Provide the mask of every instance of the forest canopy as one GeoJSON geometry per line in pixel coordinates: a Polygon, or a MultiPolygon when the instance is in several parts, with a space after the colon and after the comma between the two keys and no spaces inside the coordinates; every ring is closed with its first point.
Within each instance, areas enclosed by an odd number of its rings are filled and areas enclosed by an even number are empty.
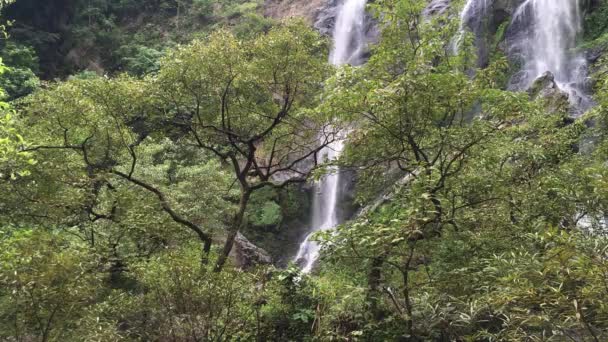
{"type": "Polygon", "coordinates": [[[1,43],[0,85],[5,95],[0,110],[0,341],[602,341],[608,339],[608,240],[605,235],[608,206],[608,77],[606,1],[585,3],[584,31],[576,48],[596,57],[589,66],[589,107],[578,112],[550,75],[542,75],[529,89],[515,91],[508,86],[519,66],[504,47],[505,28],[498,24],[482,37],[462,29],[462,1],[430,17],[426,0],[378,0],[365,6],[376,37],[366,48],[364,65],[333,65],[328,62],[333,42],[302,18],[277,20],[264,16],[263,2],[186,0],[50,1],[32,12],[33,0],[19,0],[12,4],[0,1],[7,36],[1,43]],[[311,235],[320,248],[320,257],[309,274],[293,259],[310,226],[318,182],[340,173],[344,195],[336,210],[349,218],[336,227],[311,235]],[[338,141],[345,146],[337,159],[327,157],[338,141]]]}

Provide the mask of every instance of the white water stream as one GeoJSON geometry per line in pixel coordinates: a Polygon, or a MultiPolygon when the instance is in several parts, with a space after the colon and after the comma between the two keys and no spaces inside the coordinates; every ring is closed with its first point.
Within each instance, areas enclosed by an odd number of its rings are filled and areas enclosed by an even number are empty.
{"type": "MultiPolygon", "coordinates": [[[[342,199],[340,195],[340,174],[338,169],[332,168],[329,173],[320,180],[315,186],[316,190],[313,200],[313,207],[311,227],[312,231],[301,244],[295,260],[301,267],[304,273],[310,272],[319,256],[320,246],[312,238],[312,234],[333,228],[342,222],[337,212],[337,207],[342,199]]],[[[346,0],[339,9],[333,33],[333,39],[334,45],[330,55],[330,62],[334,65],[350,64],[355,65],[361,64],[366,46],[366,18],[365,9],[367,0],[346,0]]],[[[337,159],[342,152],[344,141],[339,139],[322,151],[322,159],[329,161],[337,159]]]]}
{"type": "Polygon", "coordinates": [[[577,39],[581,33],[583,17],[581,0],[526,0],[515,12],[511,25],[525,25],[529,30],[517,44],[516,48],[520,51],[524,66],[525,75],[519,82],[520,88],[528,88],[540,76],[548,72],[552,73],[559,88],[568,94],[570,103],[576,107],[587,107],[589,99],[585,95],[583,89],[586,78],[586,61],[580,54],[575,51],[577,39]]]}
{"type": "MultiPolygon", "coordinates": [[[[312,235],[317,232],[331,229],[341,223],[336,210],[338,204],[340,199],[340,174],[336,168],[332,168],[327,175],[315,185],[315,193],[313,199],[313,207],[311,227],[312,231],[301,244],[295,260],[302,267],[302,272],[306,273],[310,272],[319,256],[320,247],[316,242],[312,240],[312,235]]],[[[328,161],[336,159],[341,153],[343,146],[343,141],[339,140],[333,143],[323,151],[323,158],[328,161]]]]}
{"type": "Polygon", "coordinates": [[[468,0],[462,10],[460,16],[460,22],[459,33],[457,38],[453,46],[454,52],[456,53],[461,45],[467,30],[467,26],[473,26],[470,28],[474,31],[479,30],[479,26],[483,23],[484,16],[485,16],[490,4],[490,0],[468,0]]]}
{"type": "MultiPolygon", "coordinates": [[[[510,25],[522,31],[514,41],[509,42],[511,49],[521,56],[523,62],[521,75],[516,83],[518,90],[525,90],[540,76],[548,72],[552,73],[559,88],[568,93],[571,104],[576,107],[586,107],[589,101],[583,91],[586,75],[586,63],[583,57],[575,52],[576,42],[582,28],[581,0],[526,0],[517,8],[510,25]]],[[[303,272],[307,273],[311,271],[319,255],[320,247],[310,238],[315,232],[330,229],[341,223],[336,208],[340,201],[340,175],[337,169],[332,169],[316,186],[312,213],[311,232],[301,244],[295,260],[302,268],[303,272]]],[[[345,0],[338,12],[333,34],[334,47],[330,55],[330,62],[335,65],[350,64],[361,64],[366,45],[365,9],[367,0],[345,0]]],[[[461,33],[455,48],[459,45],[467,27],[477,33],[493,4],[493,0],[468,0],[461,14],[461,33]]],[[[343,147],[343,141],[337,141],[322,152],[324,159],[330,161],[339,157],[343,147]]]]}
{"type": "MultiPolygon", "coordinates": [[[[582,31],[583,14],[582,9],[582,0],[525,0],[518,7],[512,17],[509,28],[511,35],[507,42],[509,46],[509,53],[511,57],[517,56],[522,65],[522,69],[512,80],[511,89],[516,90],[527,90],[537,78],[549,72],[553,75],[556,83],[561,90],[567,93],[572,107],[580,112],[589,107],[592,103],[584,91],[587,74],[587,67],[586,62],[582,55],[576,52],[576,46],[577,40],[582,31]]],[[[463,8],[461,15],[460,33],[455,46],[457,50],[466,31],[470,29],[477,35],[488,34],[483,26],[484,20],[491,15],[494,4],[494,0],[468,0],[463,8]]]]}

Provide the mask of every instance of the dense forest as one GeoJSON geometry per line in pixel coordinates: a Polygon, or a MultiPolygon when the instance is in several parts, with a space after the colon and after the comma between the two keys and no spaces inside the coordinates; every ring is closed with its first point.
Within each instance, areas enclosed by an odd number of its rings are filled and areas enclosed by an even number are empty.
{"type": "Polygon", "coordinates": [[[608,0],[13,0],[0,0],[0,341],[607,341],[608,335],[608,0]]]}

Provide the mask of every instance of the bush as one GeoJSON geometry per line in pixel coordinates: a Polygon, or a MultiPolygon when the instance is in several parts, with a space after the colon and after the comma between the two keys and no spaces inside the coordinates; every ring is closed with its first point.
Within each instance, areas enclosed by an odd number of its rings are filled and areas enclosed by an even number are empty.
{"type": "Polygon", "coordinates": [[[255,212],[251,217],[251,222],[254,226],[259,227],[276,227],[282,223],[283,217],[281,207],[276,202],[272,201],[266,201],[262,207],[258,208],[255,212]]]}
{"type": "Polygon", "coordinates": [[[0,88],[4,89],[6,93],[6,99],[10,101],[30,94],[40,86],[40,79],[29,69],[15,68],[9,67],[0,77],[0,88]]]}
{"type": "Polygon", "coordinates": [[[61,236],[43,231],[24,230],[15,232],[9,237],[0,241],[0,340],[56,340],[70,335],[77,325],[78,320],[84,315],[88,306],[93,304],[98,298],[101,280],[96,271],[99,267],[93,254],[89,253],[86,247],[61,236]]]}
{"type": "Polygon", "coordinates": [[[256,331],[256,312],[262,291],[257,291],[258,274],[243,273],[231,268],[219,273],[213,272],[200,264],[200,249],[198,244],[160,254],[148,261],[142,262],[132,267],[133,273],[139,283],[138,293],[127,297],[121,304],[109,306],[108,318],[119,317],[130,323],[126,335],[136,336],[143,340],[156,341],[177,340],[181,341],[200,340],[251,340],[256,331]],[[121,312],[111,312],[117,307],[121,312]]]}
{"type": "Polygon", "coordinates": [[[136,46],[127,45],[118,50],[118,54],[122,56],[120,60],[121,69],[133,75],[142,76],[153,73],[159,70],[160,65],[159,61],[163,54],[162,52],[142,45],[134,45],[136,46]]]}
{"type": "Polygon", "coordinates": [[[0,76],[0,88],[5,90],[7,100],[11,100],[28,95],[40,86],[40,81],[36,74],[39,70],[39,60],[33,48],[10,41],[5,44],[0,55],[4,64],[8,67],[4,73],[0,76]]]}
{"type": "Polygon", "coordinates": [[[596,8],[585,18],[584,27],[584,31],[586,40],[594,40],[600,38],[603,34],[608,33],[608,1],[604,0],[601,0],[596,8]]]}

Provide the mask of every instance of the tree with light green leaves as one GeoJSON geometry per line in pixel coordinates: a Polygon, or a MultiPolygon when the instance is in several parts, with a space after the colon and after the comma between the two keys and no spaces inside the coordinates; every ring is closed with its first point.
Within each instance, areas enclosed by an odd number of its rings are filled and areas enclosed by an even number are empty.
{"type": "Polygon", "coordinates": [[[221,270],[232,248],[235,237],[246,223],[244,216],[252,194],[266,187],[283,188],[291,184],[306,182],[320,162],[320,151],[336,139],[339,127],[333,126],[331,117],[315,110],[322,84],[329,70],[326,61],[326,43],[302,22],[293,22],[272,30],[251,42],[242,42],[226,31],[215,32],[207,41],[199,41],[176,51],[165,59],[157,80],[159,98],[165,105],[163,120],[170,120],[184,131],[183,141],[198,147],[229,163],[240,194],[237,211],[229,224],[226,242],[215,268],[221,270]]]}
{"type": "MultiPolygon", "coordinates": [[[[349,137],[341,166],[358,170],[358,193],[362,204],[371,204],[361,217],[321,236],[326,258],[324,272],[351,270],[351,277],[365,279],[367,319],[357,334],[371,340],[391,339],[398,335],[408,340],[441,340],[487,338],[517,340],[541,336],[599,338],[604,325],[599,278],[588,279],[594,292],[588,294],[586,284],[572,284],[572,288],[560,288],[560,302],[538,293],[527,299],[519,296],[535,287],[547,288],[568,280],[566,273],[536,279],[512,253],[523,253],[553,272],[559,267],[575,267],[570,263],[597,258],[597,254],[586,254],[588,240],[579,236],[581,227],[598,231],[608,203],[601,192],[603,172],[589,156],[576,154],[589,132],[585,117],[573,121],[565,111],[551,112],[542,101],[532,102],[526,94],[508,92],[499,88],[508,63],[501,59],[483,70],[475,70],[470,39],[466,38],[458,53],[454,55],[452,41],[458,29],[446,17],[423,21],[420,15],[425,3],[415,1],[384,1],[373,5],[383,28],[380,42],[366,66],[358,68],[343,68],[329,83],[326,110],[343,113],[355,128],[349,137]],[[566,255],[559,266],[542,257],[549,247],[537,241],[556,229],[566,236],[555,238],[565,245],[574,244],[580,252],[566,255]],[[512,278],[519,293],[511,293],[512,307],[499,299],[509,291],[491,270],[501,267],[502,276],[512,278]],[[539,321],[526,321],[517,313],[536,305],[552,309],[538,315],[539,321]],[[379,205],[371,205],[377,196],[381,198],[379,205]]],[[[597,263],[597,272],[602,272],[603,263],[597,263]]],[[[598,238],[598,246],[605,246],[604,241],[598,238]]],[[[561,246],[552,251],[560,254],[561,246]]]]}
{"type": "MultiPolygon", "coordinates": [[[[37,182],[26,188],[30,198],[42,197],[32,203],[34,208],[46,207],[59,196],[68,203],[57,210],[46,210],[49,215],[68,227],[106,223],[118,224],[133,202],[122,208],[126,189],[147,194],[146,209],[138,212],[154,221],[159,210],[174,224],[197,236],[202,244],[202,261],[207,262],[215,236],[226,239],[225,246],[219,254],[215,269],[221,271],[238,233],[246,225],[245,212],[252,194],[266,187],[279,188],[307,181],[320,163],[319,152],[336,138],[338,128],[331,125],[331,117],[315,110],[323,80],[328,73],[325,41],[299,21],[285,24],[251,41],[240,41],[227,31],[218,31],[208,38],[180,48],[163,60],[158,77],[137,79],[124,76],[111,80],[100,78],[72,80],[42,91],[26,100],[27,124],[31,125],[30,136],[33,140],[26,150],[40,158],[39,176],[52,182],[37,182]],[[195,174],[184,174],[188,165],[198,172],[209,166],[209,174],[200,175],[198,181],[206,189],[199,194],[198,185],[182,186],[178,181],[196,182],[195,174]],[[174,160],[162,157],[172,150],[174,160]],[[158,204],[150,212],[150,200],[158,204]],[[65,187],[65,183],[74,184],[75,188],[65,187]]],[[[90,242],[95,234],[88,228],[81,227],[90,242]]]]}
{"type": "MultiPolygon", "coordinates": [[[[32,165],[34,161],[29,153],[22,150],[24,143],[23,137],[19,133],[15,125],[14,118],[14,112],[8,103],[0,100],[0,180],[14,179],[17,177],[27,174],[27,164],[32,165]]],[[[7,5],[14,2],[13,0],[0,0],[0,11],[7,5]]],[[[6,73],[8,68],[3,63],[0,58],[0,75],[6,73]]],[[[4,24],[0,28],[0,35],[6,35],[6,28],[4,24]]],[[[0,89],[0,97],[4,99],[6,94],[4,89],[0,89]]]]}

